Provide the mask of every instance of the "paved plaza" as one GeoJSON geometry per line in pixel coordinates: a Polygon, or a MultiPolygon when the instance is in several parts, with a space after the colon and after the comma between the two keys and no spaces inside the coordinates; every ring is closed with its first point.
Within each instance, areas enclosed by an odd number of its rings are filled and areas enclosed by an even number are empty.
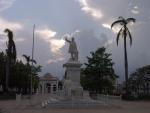
{"type": "Polygon", "coordinates": [[[107,102],[102,102],[105,104],[99,104],[99,106],[91,107],[90,106],[77,108],[76,107],[60,108],[51,108],[49,103],[48,107],[42,108],[41,104],[41,100],[45,98],[40,97],[38,100],[40,101],[32,102],[35,100],[29,101],[31,100],[25,99],[21,100],[19,103],[15,100],[10,100],[0,101],[0,111],[3,113],[149,113],[150,111],[150,102],[146,101],[131,101],[113,100],[107,100],[107,102]]]}

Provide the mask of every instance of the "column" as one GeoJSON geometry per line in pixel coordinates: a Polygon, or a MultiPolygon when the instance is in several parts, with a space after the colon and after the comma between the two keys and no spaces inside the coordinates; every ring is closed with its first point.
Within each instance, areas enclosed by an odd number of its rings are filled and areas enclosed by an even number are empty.
{"type": "Polygon", "coordinates": [[[51,84],[51,94],[53,94],[53,84],[51,84]]]}
{"type": "Polygon", "coordinates": [[[58,81],[56,81],[56,93],[57,93],[59,88],[58,87],[58,81]]]}

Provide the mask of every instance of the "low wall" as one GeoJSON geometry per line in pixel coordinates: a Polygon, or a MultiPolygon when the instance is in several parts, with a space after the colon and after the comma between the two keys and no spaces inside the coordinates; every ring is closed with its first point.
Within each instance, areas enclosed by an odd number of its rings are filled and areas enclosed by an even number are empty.
{"type": "Polygon", "coordinates": [[[98,94],[97,97],[98,100],[105,100],[103,99],[112,100],[121,100],[121,96],[108,95],[100,94],[98,94]]]}

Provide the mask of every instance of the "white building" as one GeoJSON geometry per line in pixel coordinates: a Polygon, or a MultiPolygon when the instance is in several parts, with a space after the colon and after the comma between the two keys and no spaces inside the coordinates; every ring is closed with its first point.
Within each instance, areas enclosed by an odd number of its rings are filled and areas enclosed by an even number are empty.
{"type": "Polygon", "coordinates": [[[53,75],[50,74],[52,73],[46,73],[44,76],[40,77],[39,82],[39,93],[44,93],[42,94],[47,93],[56,93],[58,91],[58,87],[59,79],[58,78],[53,76],[53,75]]]}

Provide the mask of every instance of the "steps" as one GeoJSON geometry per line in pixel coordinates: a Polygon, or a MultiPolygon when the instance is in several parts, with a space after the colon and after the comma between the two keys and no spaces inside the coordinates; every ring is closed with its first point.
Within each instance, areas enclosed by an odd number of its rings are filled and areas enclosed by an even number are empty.
{"type": "Polygon", "coordinates": [[[75,109],[80,108],[99,108],[104,107],[102,108],[107,107],[109,106],[103,103],[103,102],[92,100],[76,99],[77,100],[73,99],[75,100],[63,100],[52,102],[51,100],[50,104],[49,102],[46,108],[77,108],[75,109]]]}

